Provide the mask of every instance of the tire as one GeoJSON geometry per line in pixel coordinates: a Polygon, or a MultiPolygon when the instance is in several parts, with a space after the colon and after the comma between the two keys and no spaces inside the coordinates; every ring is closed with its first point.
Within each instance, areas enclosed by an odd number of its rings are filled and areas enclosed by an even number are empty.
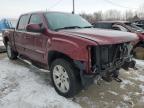
{"type": "Polygon", "coordinates": [[[77,77],[75,73],[76,71],[71,64],[67,61],[63,59],[57,59],[52,63],[51,68],[51,76],[52,82],[56,91],[57,91],[57,93],[65,97],[69,98],[75,96],[80,90],[81,86],[80,82],[77,77]]]}
{"type": "Polygon", "coordinates": [[[18,54],[12,50],[11,46],[9,42],[8,41],[6,46],[7,54],[7,55],[10,60],[14,60],[18,58],[17,57],[18,54]]]}

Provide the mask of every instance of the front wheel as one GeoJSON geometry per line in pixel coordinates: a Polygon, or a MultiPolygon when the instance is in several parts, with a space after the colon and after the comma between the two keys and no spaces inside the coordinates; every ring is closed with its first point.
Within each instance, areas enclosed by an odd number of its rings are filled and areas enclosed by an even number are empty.
{"type": "Polygon", "coordinates": [[[51,70],[51,74],[52,82],[54,86],[56,91],[61,95],[65,97],[72,97],[77,94],[80,90],[79,87],[80,89],[80,82],[75,74],[76,71],[71,64],[67,61],[63,59],[57,59],[52,63],[51,70]]]}
{"type": "Polygon", "coordinates": [[[17,58],[17,53],[13,51],[9,42],[8,42],[6,46],[7,54],[9,59],[13,60],[17,58]]]}

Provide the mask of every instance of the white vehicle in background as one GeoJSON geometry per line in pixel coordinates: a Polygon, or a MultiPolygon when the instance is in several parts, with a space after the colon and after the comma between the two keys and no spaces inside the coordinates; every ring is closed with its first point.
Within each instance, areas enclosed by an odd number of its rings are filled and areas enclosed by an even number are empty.
{"type": "Polygon", "coordinates": [[[3,43],[2,34],[1,32],[0,35],[0,53],[5,51],[5,47],[3,43]]]}
{"type": "Polygon", "coordinates": [[[5,51],[5,47],[4,46],[2,37],[2,33],[0,33],[0,53],[5,51]]]}

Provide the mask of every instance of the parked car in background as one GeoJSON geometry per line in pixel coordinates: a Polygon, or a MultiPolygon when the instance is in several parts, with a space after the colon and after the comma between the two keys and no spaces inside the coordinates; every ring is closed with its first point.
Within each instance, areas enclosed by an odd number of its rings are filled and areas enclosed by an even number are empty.
{"type": "Polygon", "coordinates": [[[91,24],[78,15],[66,13],[54,12],[36,12],[32,13],[29,13],[21,15],[18,21],[17,25],[15,29],[6,30],[3,34],[3,40],[5,45],[7,49],[7,55],[11,60],[16,59],[18,55],[23,56],[30,60],[34,63],[39,65],[39,66],[50,70],[52,82],[57,92],[61,95],[67,97],[71,97],[78,93],[83,87],[86,87],[93,83],[94,79],[100,76],[107,81],[112,81],[112,79],[119,81],[118,75],[120,68],[125,68],[131,66],[131,63],[133,63],[132,56],[130,53],[132,49],[132,43],[138,41],[138,37],[135,34],[118,31],[101,30],[93,28],[91,24]]]}
{"type": "Polygon", "coordinates": [[[132,22],[134,24],[144,29],[144,20],[140,20],[132,22]]]}
{"type": "MultiPolygon", "coordinates": [[[[122,31],[127,32],[135,33],[137,34],[139,38],[139,42],[134,45],[134,49],[133,52],[135,57],[138,58],[143,58],[143,56],[141,56],[141,57],[136,56],[140,54],[138,53],[142,53],[142,55],[144,54],[144,52],[142,52],[136,51],[137,48],[140,47],[138,48],[144,49],[144,29],[143,29],[140,27],[139,27],[136,25],[127,21],[99,21],[101,22],[97,22],[93,24],[95,28],[109,29],[114,30],[122,31]]],[[[144,50],[141,50],[142,51],[144,50]]]]}
{"type": "Polygon", "coordinates": [[[98,21],[100,22],[93,23],[93,24],[95,28],[110,29],[123,31],[127,32],[138,33],[136,32],[140,33],[143,33],[144,32],[144,28],[143,30],[142,28],[137,26],[136,24],[126,21],[98,21]]]}

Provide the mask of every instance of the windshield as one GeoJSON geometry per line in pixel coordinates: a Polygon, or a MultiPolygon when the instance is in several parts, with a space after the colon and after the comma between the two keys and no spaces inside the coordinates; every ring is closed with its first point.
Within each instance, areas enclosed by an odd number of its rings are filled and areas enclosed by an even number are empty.
{"type": "Polygon", "coordinates": [[[48,22],[48,24],[50,28],[50,29],[55,30],[61,29],[63,28],[74,27],[81,28],[88,27],[92,26],[89,22],[82,18],[81,16],[72,14],[64,13],[58,13],[54,12],[56,13],[46,13],[45,15],[48,22]]]}

